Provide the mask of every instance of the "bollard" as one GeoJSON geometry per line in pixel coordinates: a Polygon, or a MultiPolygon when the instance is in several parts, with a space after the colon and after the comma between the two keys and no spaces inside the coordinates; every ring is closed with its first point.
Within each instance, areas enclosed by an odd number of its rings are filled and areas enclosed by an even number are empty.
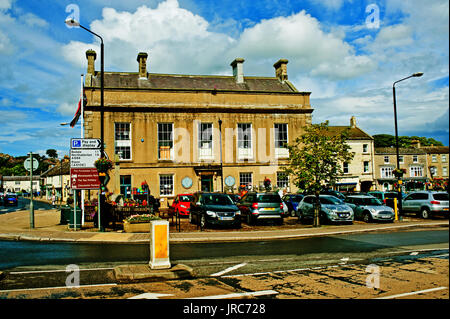
{"type": "Polygon", "coordinates": [[[398,221],[398,209],[397,202],[397,198],[394,198],[394,207],[395,217],[395,221],[398,221]]]}
{"type": "Polygon", "coordinates": [[[169,256],[169,222],[164,220],[156,220],[150,222],[150,260],[149,265],[151,269],[166,269],[171,267],[169,256]]]}

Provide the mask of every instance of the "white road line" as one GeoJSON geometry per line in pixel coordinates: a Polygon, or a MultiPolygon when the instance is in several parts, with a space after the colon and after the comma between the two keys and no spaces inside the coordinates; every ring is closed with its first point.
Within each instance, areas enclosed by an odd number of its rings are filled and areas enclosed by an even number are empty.
{"type": "Polygon", "coordinates": [[[418,291],[406,293],[394,295],[382,297],[376,298],[374,299],[391,299],[408,296],[424,293],[425,293],[442,290],[447,289],[449,288],[447,287],[437,287],[439,288],[434,288],[418,291]]]}
{"type": "MultiPolygon", "coordinates": [[[[60,270],[51,270],[33,271],[29,271],[13,272],[9,272],[9,274],[15,274],[13,275],[22,274],[27,274],[40,273],[44,273],[63,272],[72,272],[72,270],[68,271],[66,269],[62,270],[62,269],[60,270]]],[[[110,270],[115,268],[92,268],[90,269],[79,269],[79,271],[86,271],[103,270],[110,270]]]]}
{"type": "Polygon", "coordinates": [[[0,290],[0,293],[8,292],[27,291],[45,290],[52,289],[65,289],[84,288],[94,287],[109,286],[115,286],[118,284],[116,283],[111,283],[109,284],[98,284],[90,285],[70,286],[51,287],[33,288],[16,289],[8,290],[0,290]]]}
{"type": "Polygon", "coordinates": [[[247,263],[242,263],[225,269],[224,270],[210,275],[211,276],[220,276],[224,274],[247,265],[247,263]]]}
{"type": "Polygon", "coordinates": [[[278,292],[273,290],[266,290],[262,291],[251,292],[239,293],[235,293],[220,295],[210,296],[187,298],[185,299],[223,299],[234,298],[252,296],[258,296],[269,295],[278,294],[278,292]]]}

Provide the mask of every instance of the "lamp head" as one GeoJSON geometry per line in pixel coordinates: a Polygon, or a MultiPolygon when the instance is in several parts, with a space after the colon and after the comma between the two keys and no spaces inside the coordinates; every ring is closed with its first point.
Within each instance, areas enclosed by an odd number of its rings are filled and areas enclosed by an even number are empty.
{"type": "Polygon", "coordinates": [[[65,21],[65,23],[69,26],[73,27],[77,27],[80,26],[80,23],[76,20],[72,18],[67,18],[65,21]]]}
{"type": "Polygon", "coordinates": [[[419,73],[415,73],[411,76],[416,77],[420,77],[425,73],[421,72],[417,72],[419,73]]]}

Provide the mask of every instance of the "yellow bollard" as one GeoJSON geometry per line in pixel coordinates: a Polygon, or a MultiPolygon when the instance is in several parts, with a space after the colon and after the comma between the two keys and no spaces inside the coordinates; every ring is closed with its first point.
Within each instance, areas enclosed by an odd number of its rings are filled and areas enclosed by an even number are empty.
{"type": "Polygon", "coordinates": [[[150,259],[149,266],[153,269],[166,269],[171,267],[169,256],[169,222],[164,220],[157,220],[151,221],[150,238],[150,259]]]}
{"type": "Polygon", "coordinates": [[[394,198],[394,207],[395,217],[395,221],[398,221],[398,209],[397,202],[397,198],[394,198]]]}

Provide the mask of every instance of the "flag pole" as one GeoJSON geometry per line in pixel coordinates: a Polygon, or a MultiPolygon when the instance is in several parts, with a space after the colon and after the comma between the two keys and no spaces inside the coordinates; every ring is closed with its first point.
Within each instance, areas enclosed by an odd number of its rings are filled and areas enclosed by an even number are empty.
{"type": "MultiPolygon", "coordinates": [[[[84,136],[84,78],[82,73],[81,76],[81,91],[80,95],[81,105],[81,137],[83,140],[84,136]]],[[[84,196],[84,190],[81,190],[81,225],[84,226],[85,220],[85,215],[84,196]]]]}

